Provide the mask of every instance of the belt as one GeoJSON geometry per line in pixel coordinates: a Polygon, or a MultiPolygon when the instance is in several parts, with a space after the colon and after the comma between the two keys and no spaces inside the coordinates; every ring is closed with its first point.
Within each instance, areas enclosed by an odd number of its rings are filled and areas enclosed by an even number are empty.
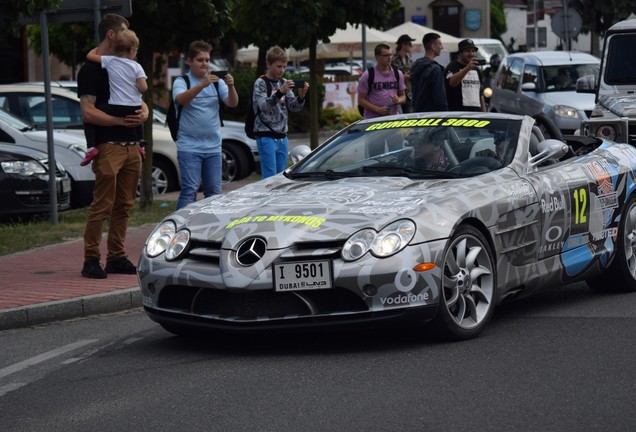
{"type": "Polygon", "coordinates": [[[140,141],[129,141],[125,142],[119,141],[110,141],[105,144],[114,144],[124,146],[128,146],[139,145],[140,143],[140,141]]]}

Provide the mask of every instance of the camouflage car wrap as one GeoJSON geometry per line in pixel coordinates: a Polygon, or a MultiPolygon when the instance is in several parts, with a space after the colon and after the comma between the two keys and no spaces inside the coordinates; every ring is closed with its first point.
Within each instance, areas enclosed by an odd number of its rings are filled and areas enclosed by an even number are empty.
{"type": "MultiPolygon", "coordinates": [[[[201,200],[167,217],[176,232],[187,231],[189,237],[176,257],[167,258],[165,253],[141,253],[138,270],[144,307],[150,317],[173,331],[176,325],[239,329],[327,325],[405,319],[419,323],[435,319],[441,304],[451,305],[443,294],[448,281],[450,247],[469,226],[468,238],[478,242],[468,255],[487,252],[464,276],[469,287],[487,274],[494,286],[474,303],[488,302],[488,315],[500,300],[602,275],[614,258],[623,207],[634,194],[635,148],[602,142],[573,148],[561,142],[544,144],[567,148],[568,156],[536,160],[550,151],[537,152],[532,146],[543,140],[531,117],[482,113],[431,113],[406,115],[358,122],[336,135],[284,173],[251,184],[232,192],[201,200]],[[320,178],[311,164],[333,149],[381,130],[403,138],[432,119],[439,119],[438,127],[450,120],[494,122],[514,130],[514,141],[509,143],[510,157],[502,166],[467,174],[454,167],[473,164],[468,158],[439,175],[427,171],[416,175],[393,172],[380,175],[364,165],[369,157],[361,157],[363,175],[334,176],[334,169],[326,170],[320,178]],[[403,220],[414,225],[414,232],[406,245],[385,257],[370,251],[355,259],[344,259],[343,248],[351,237],[366,230],[377,233],[403,220]],[[286,284],[280,276],[292,269],[305,274],[286,284]],[[329,280],[311,274],[325,271],[329,280]]],[[[464,132],[482,141],[493,140],[483,131],[475,132],[458,125],[447,140],[462,146],[464,132]]],[[[384,152],[378,158],[404,151],[404,147],[384,152]]],[[[457,264],[471,260],[456,252],[457,264]]],[[[328,159],[343,164],[341,155],[328,159]]]]}

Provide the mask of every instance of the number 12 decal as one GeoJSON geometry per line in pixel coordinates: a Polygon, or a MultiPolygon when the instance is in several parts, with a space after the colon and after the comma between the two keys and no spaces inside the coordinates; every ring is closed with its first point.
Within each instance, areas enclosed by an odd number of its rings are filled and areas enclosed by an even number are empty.
{"type": "Polygon", "coordinates": [[[586,224],[587,222],[588,200],[588,191],[584,188],[574,189],[573,193],[575,212],[575,219],[574,223],[577,225],[582,224],[586,224]]]}

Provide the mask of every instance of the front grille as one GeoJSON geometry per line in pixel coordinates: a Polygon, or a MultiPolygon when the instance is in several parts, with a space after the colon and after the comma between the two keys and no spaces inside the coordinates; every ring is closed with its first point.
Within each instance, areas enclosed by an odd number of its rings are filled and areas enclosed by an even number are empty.
{"type": "Polygon", "coordinates": [[[302,317],[349,312],[358,312],[369,311],[366,303],[351,291],[339,288],[328,290],[305,291],[293,293],[277,293],[272,290],[266,290],[233,292],[216,289],[201,289],[193,287],[173,286],[163,288],[158,301],[158,308],[201,315],[212,315],[227,319],[239,321],[248,321],[265,318],[302,317]]]}

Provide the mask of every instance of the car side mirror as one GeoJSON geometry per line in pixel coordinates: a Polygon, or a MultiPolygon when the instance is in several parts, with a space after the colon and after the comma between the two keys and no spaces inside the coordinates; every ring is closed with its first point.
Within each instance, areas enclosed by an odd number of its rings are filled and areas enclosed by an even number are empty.
{"type": "Polygon", "coordinates": [[[533,169],[542,164],[548,163],[549,164],[556,163],[569,152],[569,146],[564,142],[554,139],[546,139],[546,140],[539,142],[537,146],[537,154],[532,156],[529,160],[530,168],[533,169]]]}
{"type": "Polygon", "coordinates": [[[521,85],[521,90],[524,91],[536,91],[536,84],[533,82],[526,82],[521,85]]]}
{"type": "Polygon", "coordinates": [[[295,164],[311,153],[311,149],[309,146],[305,145],[299,145],[295,147],[289,152],[289,156],[293,164],[295,164]]]}
{"type": "Polygon", "coordinates": [[[596,93],[596,77],[593,75],[587,75],[577,79],[576,84],[576,93],[596,93]]]}

